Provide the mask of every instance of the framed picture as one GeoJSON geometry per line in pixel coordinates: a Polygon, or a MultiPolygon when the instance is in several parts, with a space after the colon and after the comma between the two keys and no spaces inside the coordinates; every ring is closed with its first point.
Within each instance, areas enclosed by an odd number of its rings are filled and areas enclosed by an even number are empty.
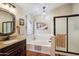
{"type": "Polygon", "coordinates": [[[36,24],[36,28],[39,29],[44,30],[48,30],[48,27],[46,23],[41,22],[37,22],[36,24]]]}
{"type": "Polygon", "coordinates": [[[22,26],[24,26],[24,19],[20,18],[19,20],[19,24],[22,26]]]}

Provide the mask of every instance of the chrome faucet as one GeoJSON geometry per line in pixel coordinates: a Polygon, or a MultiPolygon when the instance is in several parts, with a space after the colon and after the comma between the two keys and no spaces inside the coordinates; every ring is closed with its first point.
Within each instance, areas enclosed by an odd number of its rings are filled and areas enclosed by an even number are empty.
{"type": "Polygon", "coordinates": [[[51,36],[49,42],[51,43],[52,42],[52,38],[51,36]]]}
{"type": "Polygon", "coordinates": [[[34,40],[36,40],[36,37],[34,37],[34,40]]]}

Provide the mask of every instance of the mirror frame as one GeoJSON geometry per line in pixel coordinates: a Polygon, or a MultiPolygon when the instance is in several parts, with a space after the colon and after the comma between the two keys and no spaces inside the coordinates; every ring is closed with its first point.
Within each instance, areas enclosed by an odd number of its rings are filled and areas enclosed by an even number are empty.
{"type": "MultiPolygon", "coordinates": [[[[13,22],[12,20],[13,24],[13,31],[10,33],[5,33],[7,34],[1,33],[0,32],[0,36],[7,36],[13,34],[15,31],[15,15],[9,11],[5,9],[1,8],[0,9],[0,10],[5,12],[8,13],[13,16],[13,22]]],[[[3,28],[3,24],[2,27],[3,28]]],[[[3,30],[4,29],[2,29],[2,30],[3,30]]]]}

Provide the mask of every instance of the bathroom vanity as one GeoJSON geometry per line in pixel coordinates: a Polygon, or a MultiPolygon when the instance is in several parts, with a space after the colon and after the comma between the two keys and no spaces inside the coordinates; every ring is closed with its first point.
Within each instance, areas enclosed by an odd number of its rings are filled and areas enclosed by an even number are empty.
{"type": "Polygon", "coordinates": [[[18,34],[14,35],[12,34],[16,33],[15,28],[16,28],[15,25],[16,27],[15,20],[16,20],[15,16],[16,18],[15,14],[12,13],[5,9],[1,8],[0,9],[0,56],[25,56],[26,54],[26,41],[25,37],[22,36],[18,34]]]}
{"type": "Polygon", "coordinates": [[[17,38],[5,41],[0,41],[0,56],[26,56],[26,39],[22,38],[18,37],[20,38],[17,38]]]}

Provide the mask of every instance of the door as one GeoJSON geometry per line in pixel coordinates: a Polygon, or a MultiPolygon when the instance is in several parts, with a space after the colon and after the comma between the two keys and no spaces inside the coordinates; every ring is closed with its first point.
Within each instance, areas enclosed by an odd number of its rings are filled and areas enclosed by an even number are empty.
{"type": "Polygon", "coordinates": [[[56,50],[65,51],[67,51],[67,18],[65,17],[61,18],[55,18],[55,32],[56,36],[55,45],[56,50]]]}
{"type": "Polygon", "coordinates": [[[68,20],[68,52],[70,52],[79,53],[79,16],[75,16],[77,17],[69,17],[68,20]]]}

